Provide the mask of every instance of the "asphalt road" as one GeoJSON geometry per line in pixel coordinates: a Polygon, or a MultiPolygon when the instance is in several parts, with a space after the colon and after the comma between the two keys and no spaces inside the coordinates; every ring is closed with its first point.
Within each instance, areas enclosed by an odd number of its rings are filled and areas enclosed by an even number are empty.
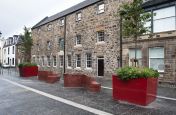
{"type": "Polygon", "coordinates": [[[0,115],[92,115],[93,113],[88,112],[60,102],[54,100],[43,96],[20,87],[16,86],[5,81],[1,79],[0,80],[0,115]]]}

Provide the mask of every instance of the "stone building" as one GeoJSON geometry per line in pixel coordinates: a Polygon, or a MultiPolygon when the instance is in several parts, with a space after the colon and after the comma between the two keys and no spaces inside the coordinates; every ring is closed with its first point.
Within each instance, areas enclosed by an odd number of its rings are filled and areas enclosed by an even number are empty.
{"type": "MultiPolygon", "coordinates": [[[[32,51],[32,57],[33,61],[37,63],[41,69],[56,71],[60,73],[82,73],[90,75],[94,77],[100,76],[98,77],[110,78],[115,68],[118,68],[119,62],[119,41],[120,37],[119,30],[120,30],[119,23],[119,17],[117,13],[119,7],[123,2],[127,2],[132,0],[86,0],[64,11],[50,17],[46,17],[37,24],[32,28],[32,36],[34,43],[32,51]]],[[[160,80],[163,82],[176,82],[176,78],[175,73],[176,70],[175,65],[176,61],[175,32],[176,27],[175,6],[175,0],[149,0],[144,3],[143,6],[146,11],[154,13],[157,15],[152,17],[152,21],[147,23],[146,26],[152,26],[152,36],[147,35],[141,36],[138,40],[137,49],[137,57],[139,61],[139,66],[145,66],[153,68],[158,70],[161,74],[160,80]]],[[[131,65],[132,61],[134,57],[134,44],[133,39],[127,39],[123,38],[123,66],[131,65]]]]}

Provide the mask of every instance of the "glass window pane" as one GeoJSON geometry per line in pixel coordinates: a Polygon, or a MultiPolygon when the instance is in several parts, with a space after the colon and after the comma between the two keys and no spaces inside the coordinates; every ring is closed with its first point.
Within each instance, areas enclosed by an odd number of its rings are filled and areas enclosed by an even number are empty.
{"type": "Polygon", "coordinates": [[[150,61],[150,68],[152,68],[159,71],[160,72],[164,72],[164,59],[155,58],[151,58],[150,61]]]}
{"type": "Polygon", "coordinates": [[[164,58],[164,48],[160,47],[156,48],[158,47],[154,48],[150,48],[149,51],[149,58],[164,58]]]}
{"type": "MultiPolygon", "coordinates": [[[[135,49],[130,49],[129,53],[129,57],[130,59],[135,58],[135,49]]],[[[142,58],[142,53],[140,49],[137,49],[136,53],[137,57],[137,59],[142,58]]]]}
{"type": "Polygon", "coordinates": [[[154,11],[154,20],[168,17],[175,16],[175,6],[170,7],[157,10],[154,11]]]}
{"type": "Polygon", "coordinates": [[[159,20],[155,20],[153,23],[154,23],[153,26],[154,26],[153,29],[154,32],[160,32],[174,30],[176,29],[175,24],[176,26],[175,21],[176,23],[175,17],[170,17],[172,18],[168,18],[159,20]]]}

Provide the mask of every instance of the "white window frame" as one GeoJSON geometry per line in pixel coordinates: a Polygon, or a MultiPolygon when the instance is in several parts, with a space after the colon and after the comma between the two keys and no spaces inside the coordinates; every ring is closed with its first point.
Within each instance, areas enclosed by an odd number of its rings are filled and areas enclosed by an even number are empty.
{"type": "Polygon", "coordinates": [[[105,12],[105,4],[103,3],[99,4],[98,3],[98,8],[97,11],[98,9],[97,13],[100,14],[105,12]]]}
{"type": "MultiPolygon", "coordinates": [[[[134,66],[131,64],[130,51],[134,50],[135,53],[135,50],[135,48],[131,49],[129,49],[129,66],[134,66]]],[[[141,60],[142,61],[142,51],[142,50],[138,48],[136,49],[138,53],[138,51],[140,51],[141,55],[140,59],[138,56],[137,59],[137,60],[141,60]]],[[[141,65],[138,66],[142,66],[142,63],[141,61],[141,65]]],[[[134,52],[134,56],[135,54],[134,52]]],[[[135,60],[135,56],[134,57],[135,60]]]]}
{"type": "Polygon", "coordinates": [[[64,26],[65,22],[65,19],[63,18],[61,19],[60,20],[60,26],[64,26]]]}
{"type": "Polygon", "coordinates": [[[52,28],[52,24],[48,24],[47,29],[49,32],[52,28]]]}
{"type": "Polygon", "coordinates": [[[105,32],[103,31],[97,31],[97,42],[105,42],[105,32]],[[100,32],[102,35],[102,36],[100,36],[100,32]],[[104,34],[102,34],[102,33],[103,33],[104,34]],[[101,39],[101,40],[100,41],[100,39],[101,39]]]}
{"type": "Polygon", "coordinates": [[[81,35],[77,35],[75,39],[76,39],[76,44],[74,45],[78,46],[76,45],[81,45],[81,40],[81,35]],[[80,43],[78,43],[78,39],[80,39],[79,41],[80,43]]]}
{"type": "Polygon", "coordinates": [[[76,21],[81,21],[82,19],[82,14],[83,13],[79,12],[77,13],[76,14],[76,21]]]}
{"type": "Polygon", "coordinates": [[[76,54],[76,68],[81,68],[81,54],[76,54]],[[78,62],[80,62],[80,66],[78,66],[78,62]],[[79,59],[79,60],[78,61],[78,59],[79,59]]]}
{"type": "Polygon", "coordinates": [[[51,50],[51,42],[49,41],[47,41],[47,49],[50,50],[51,50]]]}
{"type": "Polygon", "coordinates": [[[67,55],[67,67],[70,68],[71,68],[72,64],[72,60],[71,56],[72,55],[67,55]],[[69,56],[70,56],[70,60],[69,61],[69,56]]]}
{"type": "Polygon", "coordinates": [[[55,56],[53,56],[53,67],[57,67],[57,57],[55,56]]]}
{"type": "Polygon", "coordinates": [[[87,53],[86,56],[86,68],[88,69],[92,69],[92,55],[91,53],[87,53]],[[91,67],[88,67],[88,62],[90,62],[91,66],[91,67]],[[90,57],[88,57],[89,54],[90,57]],[[87,59],[90,58],[89,60],[87,59]]]}
{"type": "Polygon", "coordinates": [[[51,67],[51,56],[47,56],[47,66],[50,67],[51,67]]]}
{"type": "Polygon", "coordinates": [[[61,69],[64,65],[64,56],[62,55],[59,56],[60,64],[61,69]]]}
{"type": "Polygon", "coordinates": [[[46,65],[45,64],[45,57],[43,55],[41,58],[42,62],[42,66],[46,65]]]}
{"type": "MultiPolygon", "coordinates": [[[[150,60],[153,59],[163,59],[164,62],[164,57],[166,56],[163,56],[163,58],[157,58],[159,57],[155,58],[155,57],[150,58],[150,49],[158,48],[162,48],[163,50],[163,55],[164,53],[164,47],[153,47],[149,48],[149,68],[152,68],[150,64],[150,60]]],[[[158,72],[164,72],[165,70],[166,69],[160,71],[159,69],[158,72]]]]}

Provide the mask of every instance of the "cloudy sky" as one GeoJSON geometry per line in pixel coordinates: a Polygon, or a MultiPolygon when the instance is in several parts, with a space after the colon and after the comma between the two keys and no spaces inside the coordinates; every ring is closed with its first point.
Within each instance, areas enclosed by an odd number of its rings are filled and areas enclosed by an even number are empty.
{"type": "Polygon", "coordinates": [[[2,37],[6,37],[5,38],[15,35],[13,34],[20,34],[23,30],[23,28],[24,26],[31,27],[44,18],[44,17],[53,15],[70,7],[80,2],[85,1],[83,0],[0,0],[0,30],[2,33],[2,37]]]}

